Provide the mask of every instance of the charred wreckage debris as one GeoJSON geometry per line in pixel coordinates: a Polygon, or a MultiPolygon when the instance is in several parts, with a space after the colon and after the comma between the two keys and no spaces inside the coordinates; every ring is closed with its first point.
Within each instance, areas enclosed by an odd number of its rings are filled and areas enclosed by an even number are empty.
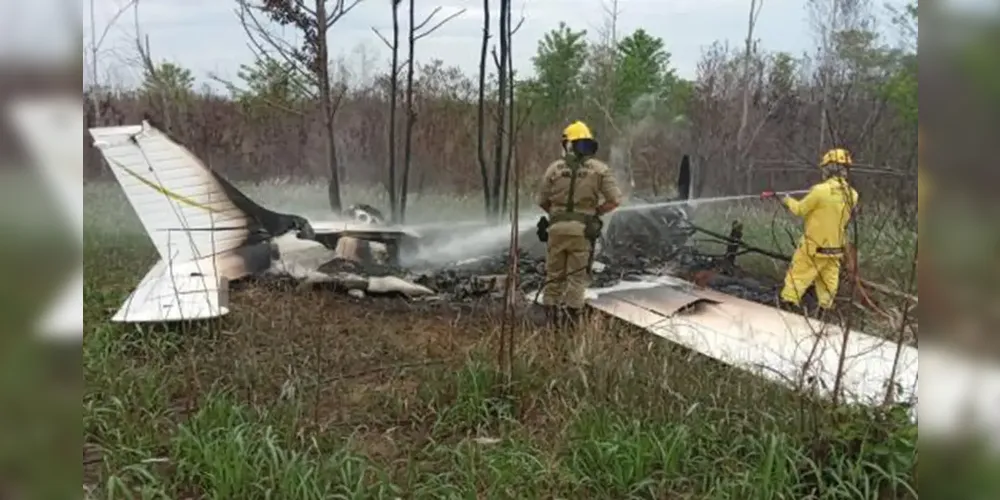
{"type": "MultiPolygon", "coordinates": [[[[625,212],[612,215],[598,244],[591,272],[593,287],[609,287],[624,281],[639,281],[652,275],[670,274],[723,293],[766,304],[772,304],[777,293],[778,283],[766,283],[744,275],[735,265],[736,247],[731,245],[723,255],[705,255],[689,244],[689,239],[698,230],[690,224],[686,211],[679,206],[664,206],[640,212],[625,212]]],[[[502,297],[510,262],[509,250],[499,249],[493,254],[458,260],[444,264],[438,259],[432,262],[404,258],[405,265],[394,263],[386,248],[379,243],[351,240],[348,245],[341,245],[338,257],[320,266],[318,271],[336,278],[324,283],[358,298],[365,297],[363,282],[371,278],[392,277],[424,287],[434,293],[412,296],[412,300],[464,302],[496,299],[502,297]]],[[[545,280],[544,246],[525,233],[518,254],[518,287],[523,291],[541,290],[545,280]]],[[[366,224],[383,224],[384,217],[376,208],[366,205],[357,205],[348,209],[346,215],[366,224]]],[[[432,251],[437,243],[461,237],[461,229],[450,228],[427,232],[421,239],[421,246],[432,251]]],[[[730,237],[739,240],[739,224],[735,223],[730,237]]]]}
{"type": "MultiPolygon", "coordinates": [[[[641,281],[645,278],[669,274],[729,295],[769,305],[774,304],[780,284],[763,282],[748,276],[736,266],[736,257],[748,249],[742,242],[742,224],[735,220],[727,236],[707,231],[717,242],[726,243],[724,255],[706,255],[688,243],[693,234],[706,231],[692,224],[683,203],[656,205],[656,201],[681,201],[690,199],[692,174],[690,160],[686,154],[680,162],[676,187],[678,198],[667,200],[652,200],[649,208],[639,211],[617,211],[609,216],[596,246],[591,273],[593,287],[610,287],[625,281],[641,281]]],[[[505,244],[496,245],[495,253],[444,263],[434,250],[445,241],[462,241],[462,229],[451,226],[434,231],[423,231],[419,242],[424,251],[420,255],[430,254],[432,262],[418,258],[400,259],[400,248],[388,248],[380,243],[346,238],[338,244],[337,258],[320,266],[318,271],[338,278],[331,280],[335,287],[347,283],[348,293],[356,297],[364,297],[363,286],[354,285],[372,278],[391,277],[417,285],[429,293],[417,299],[460,302],[486,300],[503,296],[511,258],[505,244]]],[[[518,287],[525,292],[542,289],[545,283],[545,248],[530,232],[533,228],[523,228],[518,251],[518,287]]],[[[369,205],[356,205],[344,211],[346,217],[368,226],[385,226],[386,218],[379,210],[369,205]]]]}

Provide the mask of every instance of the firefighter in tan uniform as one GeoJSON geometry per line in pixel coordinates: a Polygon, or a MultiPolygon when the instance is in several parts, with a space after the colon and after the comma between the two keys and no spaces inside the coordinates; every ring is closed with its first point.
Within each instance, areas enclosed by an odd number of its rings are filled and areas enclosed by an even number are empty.
{"type": "Polygon", "coordinates": [[[600,217],[618,207],[622,201],[622,193],[609,166],[593,157],[599,147],[586,124],[577,120],[564,129],[562,140],[563,158],[552,163],[545,172],[537,195],[537,204],[549,215],[539,220],[538,235],[543,242],[547,242],[546,279],[543,295],[543,303],[552,321],[560,325],[567,319],[576,324],[584,308],[585,290],[589,285],[594,245],[601,232],[603,224],[600,217]]]}

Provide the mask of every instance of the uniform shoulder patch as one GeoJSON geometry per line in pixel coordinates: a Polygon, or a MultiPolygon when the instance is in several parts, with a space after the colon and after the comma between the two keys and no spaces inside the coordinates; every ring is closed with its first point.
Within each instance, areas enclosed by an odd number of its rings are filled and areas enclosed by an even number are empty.
{"type": "Polygon", "coordinates": [[[611,169],[608,165],[598,159],[590,158],[584,164],[584,166],[597,172],[605,171],[611,169]]]}
{"type": "Polygon", "coordinates": [[[546,169],[545,173],[545,177],[553,177],[558,176],[560,169],[564,166],[564,162],[562,160],[558,160],[549,164],[549,165],[546,169]]]}

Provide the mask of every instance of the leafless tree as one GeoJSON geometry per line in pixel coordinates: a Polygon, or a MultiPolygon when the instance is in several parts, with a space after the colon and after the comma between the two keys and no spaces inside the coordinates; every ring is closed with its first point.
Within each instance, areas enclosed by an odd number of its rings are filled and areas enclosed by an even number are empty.
{"type": "MultiPolygon", "coordinates": [[[[89,46],[84,47],[82,53],[89,57],[91,80],[89,85],[85,85],[85,97],[89,102],[85,116],[88,126],[95,125],[102,122],[109,103],[106,98],[109,94],[100,75],[101,67],[100,61],[105,41],[112,29],[129,10],[135,8],[135,0],[131,0],[116,11],[98,34],[95,0],[90,0],[89,7],[90,35],[89,46]]],[[[86,68],[86,61],[81,61],[81,69],[86,68]]],[[[83,41],[82,32],[79,40],[83,41]]]]}
{"type": "Polygon", "coordinates": [[[507,108],[505,128],[506,143],[504,145],[504,169],[502,185],[502,198],[499,211],[501,216],[507,213],[511,178],[511,169],[514,161],[513,155],[516,139],[514,95],[515,87],[514,72],[512,58],[512,36],[515,29],[512,24],[511,11],[509,5],[506,14],[506,29],[505,33],[507,54],[502,63],[505,67],[508,83],[504,97],[507,108]]]}
{"type": "MultiPolygon", "coordinates": [[[[523,25],[525,17],[521,17],[517,25],[512,25],[508,13],[508,41],[507,72],[509,83],[507,90],[507,104],[508,108],[507,119],[507,127],[509,139],[506,143],[506,156],[504,165],[503,196],[501,208],[501,215],[506,214],[509,209],[512,167],[516,162],[515,158],[516,146],[522,130],[531,111],[531,103],[525,108],[521,108],[519,119],[514,114],[519,110],[515,105],[515,82],[512,56],[512,48],[513,36],[523,25]]],[[[513,182],[515,191],[521,188],[519,176],[513,182]]],[[[515,194],[515,204],[518,197],[515,194]]]]}
{"type": "Polygon", "coordinates": [[[390,113],[388,137],[388,154],[389,158],[388,175],[388,186],[391,218],[395,221],[399,219],[399,199],[396,186],[397,173],[396,168],[396,126],[397,122],[396,115],[398,107],[398,83],[399,61],[399,21],[398,10],[402,0],[391,0],[393,33],[391,47],[392,54],[391,58],[390,101],[390,113]]]}
{"type": "MultiPolygon", "coordinates": [[[[147,80],[154,81],[161,80],[151,52],[148,35],[143,36],[141,32],[139,10],[140,4],[139,0],[133,0],[133,7],[135,38],[134,42],[137,56],[147,80]]],[[[169,134],[174,131],[172,126],[173,118],[173,109],[184,104],[171,102],[168,96],[163,93],[160,93],[154,97],[158,102],[154,104],[160,108],[156,118],[169,134]]]]}
{"type": "Polygon", "coordinates": [[[485,135],[485,116],[486,80],[487,76],[486,71],[488,48],[490,36],[490,7],[489,0],[483,0],[483,19],[478,82],[477,123],[477,156],[480,169],[486,216],[490,218],[492,203],[487,163],[485,135]]]}
{"type": "Polygon", "coordinates": [[[415,21],[415,0],[409,0],[409,29],[406,98],[407,117],[404,143],[404,165],[400,195],[399,214],[399,223],[405,222],[405,215],[409,180],[412,162],[412,146],[413,128],[417,118],[413,102],[413,93],[415,56],[416,42],[436,31],[448,22],[464,13],[465,9],[460,10],[445,17],[441,20],[432,25],[428,26],[435,18],[440,11],[441,7],[435,8],[419,25],[415,21]]]}
{"type": "Polygon", "coordinates": [[[389,196],[393,221],[404,223],[412,161],[412,138],[417,115],[414,105],[414,81],[416,42],[432,34],[449,22],[463,14],[467,9],[461,9],[434,22],[442,8],[438,7],[417,24],[415,17],[415,4],[413,0],[409,1],[408,56],[405,65],[407,70],[405,104],[407,114],[404,139],[404,165],[399,189],[396,188],[397,177],[396,172],[396,116],[398,96],[398,75],[400,68],[398,61],[399,39],[398,7],[402,0],[392,0],[393,16],[393,41],[389,41],[373,28],[374,32],[392,52],[390,88],[389,166],[389,196]]]}
{"type": "Polygon", "coordinates": [[[498,72],[498,85],[496,119],[496,133],[493,158],[494,166],[493,177],[491,185],[491,199],[493,203],[490,209],[494,218],[499,218],[501,210],[501,191],[504,169],[504,142],[510,138],[506,137],[508,130],[505,118],[510,111],[509,106],[507,89],[510,84],[507,61],[509,54],[508,42],[509,38],[509,22],[510,0],[500,0],[499,19],[499,55],[494,51],[493,56],[498,72]]]}
{"type": "MultiPolygon", "coordinates": [[[[90,58],[91,83],[95,90],[101,88],[101,79],[99,75],[100,69],[100,58],[103,45],[112,28],[116,25],[122,16],[135,6],[137,0],[130,0],[116,11],[109,20],[98,35],[98,29],[96,19],[96,0],[90,0],[89,5],[89,15],[91,35],[88,49],[90,58]]],[[[97,96],[92,91],[91,98],[94,102],[95,111],[98,115],[94,118],[99,120],[100,109],[96,102],[97,96]]]]}
{"type": "Polygon", "coordinates": [[[616,68],[618,60],[618,53],[617,46],[619,41],[618,30],[619,19],[622,13],[619,0],[610,0],[601,4],[605,14],[604,25],[596,30],[600,40],[599,44],[594,47],[595,56],[601,59],[600,63],[595,65],[602,73],[594,76],[600,80],[600,95],[595,97],[599,102],[604,119],[608,121],[608,125],[617,133],[621,133],[612,115],[616,105],[615,101],[616,81],[616,68]]]}
{"type": "Polygon", "coordinates": [[[752,54],[754,43],[754,30],[763,5],[763,0],[750,0],[747,29],[743,61],[743,68],[742,72],[743,80],[742,110],[740,123],[737,135],[737,145],[739,149],[740,163],[744,160],[748,146],[745,142],[745,137],[749,113],[751,93],[751,74],[750,76],[752,54]]]}
{"type": "Polygon", "coordinates": [[[345,16],[359,4],[362,0],[315,0],[311,8],[304,1],[274,0],[237,0],[237,13],[248,39],[248,43],[257,58],[276,62],[299,74],[306,83],[300,91],[317,100],[323,112],[322,117],[327,166],[329,171],[328,198],[330,208],[337,213],[343,209],[340,188],[340,169],[335,132],[335,120],[346,90],[341,83],[334,88],[330,72],[330,60],[327,36],[329,31],[345,16]],[[303,41],[300,46],[295,46],[271,30],[266,19],[282,27],[291,26],[300,31],[303,36],[303,41]]]}
{"type": "Polygon", "coordinates": [[[611,161],[615,167],[622,166],[626,177],[624,182],[631,192],[635,187],[635,179],[632,166],[633,135],[619,124],[614,115],[616,107],[616,87],[618,55],[618,24],[621,12],[619,0],[612,0],[602,5],[605,14],[604,25],[597,30],[601,42],[593,48],[593,56],[599,60],[594,66],[596,73],[594,77],[600,93],[590,98],[601,113],[601,117],[605,125],[604,130],[611,129],[615,135],[607,134],[607,141],[612,144],[611,151],[611,161]]]}

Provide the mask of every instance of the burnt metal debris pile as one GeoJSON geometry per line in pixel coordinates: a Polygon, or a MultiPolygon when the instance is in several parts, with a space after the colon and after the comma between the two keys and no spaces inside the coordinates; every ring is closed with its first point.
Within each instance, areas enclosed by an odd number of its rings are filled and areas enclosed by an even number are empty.
{"type": "MultiPolygon", "coordinates": [[[[762,303],[773,303],[778,287],[751,278],[727,275],[718,271],[715,261],[686,247],[670,253],[669,258],[646,255],[622,260],[616,258],[596,257],[592,274],[592,287],[609,287],[624,281],[639,281],[646,276],[670,273],[688,279],[693,279],[701,273],[705,278],[704,285],[721,292],[762,303]]],[[[456,264],[445,270],[408,276],[415,282],[438,292],[437,299],[457,301],[472,300],[501,294],[504,288],[509,259],[506,255],[497,255],[456,264]]],[[[544,258],[522,251],[519,255],[519,288],[524,291],[539,290],[545,283],[544,258]]],[[[642,253],[641,247],[635,247],[635,252],[642,253]]]]}
{"type": "MultiPolygon", "coordinates": [[[[690,226],[687,215],[682,209],[668,206],[642,213],[622,212],[609,219],[604,237],[600,240],[592,272],[592,287],[608,287],[624,281],[636,281],[651,275],[671,274],[694,281],[722,292],[758,302],[773,303],[777,285],[769,285],[750,278],[738,277],[738,270],[730,269],[728,273],[720,273],[720,259],[700,254],[687,243],[695,230],[690,226]]],[[[509,258],[505,249],[496,254],[422,269],[418,264],[406,269],[394,266],[339,260],[324,265],[320,270],[327,273],[347,273],[362,276],[396,276],[433,290],[437,294],[420,300],[452,301],[456,302],[475,301],[500,296],[505,287],[509,258]]],[[[518,257],[519,289],[525,291],[540,290],[545,283],[545,267],[544,248],[535,241],[533,234],[526,234],[518,257]]]]}

